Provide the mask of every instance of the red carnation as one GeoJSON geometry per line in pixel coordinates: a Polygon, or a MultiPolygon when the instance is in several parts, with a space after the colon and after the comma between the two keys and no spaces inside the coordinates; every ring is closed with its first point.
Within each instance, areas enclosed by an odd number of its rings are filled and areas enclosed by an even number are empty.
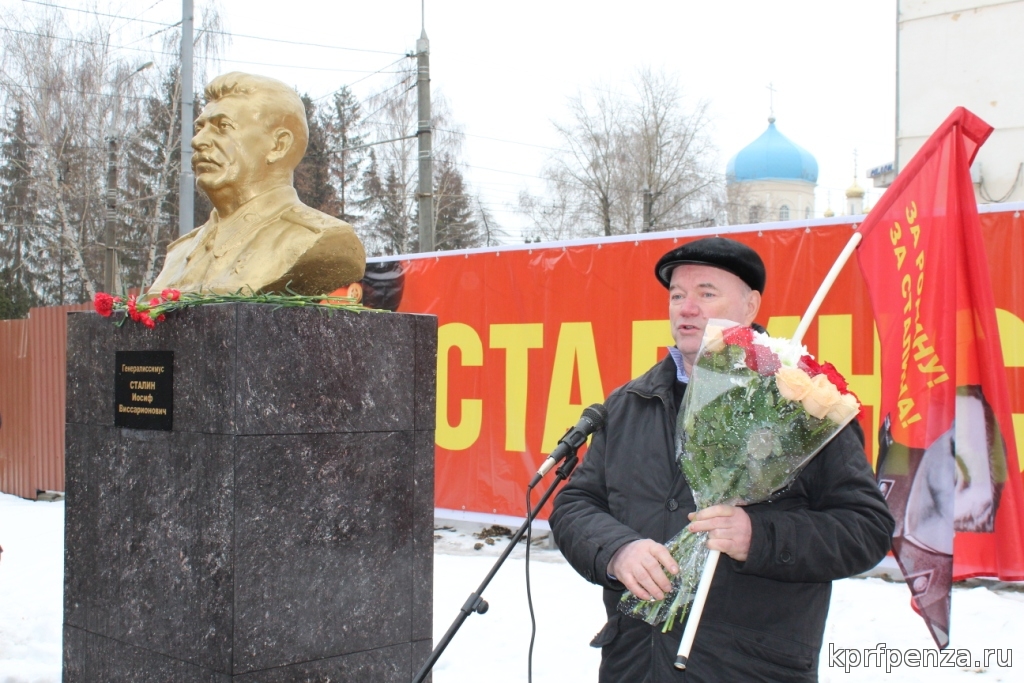
{"type": "Polygon", "coordinates": [[[165,289],[161,291],[161,296],[164,300],[171,301],[178,301],[180,298],[180,291],[175,289],[165,289]]]}
{"type": "MultiPolygon", "coordinates": [[[[134,296],[130,296],[127,301],[126,307],[128,312],[128,316],[135,322],[141,322],[143,317],[145,317],[142,312],[139,311],[137,298],[134,296]]],[[[143,304],[143,312],[145,309],[145,304],[143,304]]]]}
{"type": "Polygon", "coordinates": [[[94,307],[97,313],[104,317],[111,317],[113,310],[113,306],[115,299],[111,295],[101,292],[97,292],[94,298],[94,307]]]}
{"type": "Polygon", "coordinates": [[[753,331],[750,327],[744,326],[735,326],[724,331],[722,337],[724,342],[727,344],[740,346],[745,349],[749,350],[753,343],[753,331]]]}
{"type": "Polygon", "coordinates": [[[155,297],[151,299],[149,303],[151,307],[155,307],[160,305],[161,301],[159,298],[155,297]]]}
{"type": "Polygon", "coordinates": [[[848,393],[848,384],[844,378],[831,363],[827,362],[819,366],[821,367],[821,371],[836,388],[843,394],[848,393]]]}
{"type": "Polygon", "coordinates": [[[154,319],[148,315],[140,315],[139,321],[146,327],[150,329],[155,328],[156,324],[154,319]]]}
{"type": "Polygon", "coordinates": [[[815,359],[809,355],[805,355],[801,357],[798,365],[807,372],[808,376],[813,378],[813,377],[822,373],[822,369],[815,359]]]}
{"type": "Polygon", "coordinates": [[[166,317],[164,314],[160,314],[156,319],[157,322],[161,322],[165,321],[166,317]]]}

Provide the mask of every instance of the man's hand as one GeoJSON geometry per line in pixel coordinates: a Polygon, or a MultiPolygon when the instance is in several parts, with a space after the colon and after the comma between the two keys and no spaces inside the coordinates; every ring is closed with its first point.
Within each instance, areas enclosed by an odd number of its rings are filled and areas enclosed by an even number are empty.
{"type": "Polygon", "coordinates": [[[608,564],[607,573],[619,580],[635,595],[643,600],[662,600],[671,587],[671,581],[665,573],[678,574],[679,567],[665,546],[649,539],[642,539],[627,544],[618,549],[608,564]]]}
{"type": "Polygon", "coordinates": [[[707,547],[712,550],[718,550],[740,562],[746,561],[750,547],[752,530],[749,517],[743,508],[726,505],[717,505],[689,514],[690,523],[689,528],[692,532],[709,531],[707,547]]]}

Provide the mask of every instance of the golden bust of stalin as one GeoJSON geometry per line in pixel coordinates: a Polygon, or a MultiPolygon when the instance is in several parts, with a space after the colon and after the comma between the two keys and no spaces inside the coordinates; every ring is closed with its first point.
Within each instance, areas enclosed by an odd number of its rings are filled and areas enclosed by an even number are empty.
{"type": "Polygon", "coordinates": [[[148,291],[171,289],[229,294],[242,290],[281,292],[288,286],[298,294],[323,295],[362,279],[365,267],[365,249],[349,224],[301,204],[293,187],[293,172],[307,150],[308,128],[303,104],[297,94],[285,84],[270,78],[234,72],[216,77],[205,89],[207,104],[196,121],[192,160],[197,186],[207,194],[214,207],[207,223],[170,244],[163,268],[148,291]]]}

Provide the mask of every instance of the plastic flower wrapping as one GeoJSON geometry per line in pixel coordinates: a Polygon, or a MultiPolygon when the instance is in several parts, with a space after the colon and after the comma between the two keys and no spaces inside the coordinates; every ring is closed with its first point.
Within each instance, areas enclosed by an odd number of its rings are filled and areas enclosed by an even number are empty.
{"type": "MultiPolygon", "coordinates": [[[[791,483],[810,460],[860,412],[860,403],[831,363],[819,364],[802,346],[788,339],[775,338],[729,321],[710,320],[677,418],[677,459],[699,510],[718,504],[741,505],[762,502],[791,483]]],[[[653,624],[663,623],[666,632],[685,617],[708,555],[706,532],[695,534],[685,528],[666,544],[681,571],[672,578],[672,589],[662,601],[643,601],[627,590],[619,604],[620,611],[653,624]]]]}

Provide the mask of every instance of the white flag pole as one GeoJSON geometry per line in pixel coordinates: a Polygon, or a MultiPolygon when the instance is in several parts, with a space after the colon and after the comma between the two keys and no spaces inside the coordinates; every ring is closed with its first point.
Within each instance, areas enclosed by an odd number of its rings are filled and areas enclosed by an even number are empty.
{"type": "Polygon", "coordinates": [[[795,343],[800,344],[804,335],[818,311],[823,301],[839,274],[862,240],[861,232],[855,232],[835,262],[810,303],[807,310],[801,320],[793,337],[795,343]]]}
{"type": "Polygon", "coordinates": [[[685,670],[695,635],[705,604],[706,600],[721,552],[717,550],[711,550],[708,555],[696,591],[690,613],[683,634],[674,664],[676,669],[685,670]]]}
{"type": "MultiPolygon", "coordinates": [[[[709,554],[695,593],[694,600],[682,637],[674,665],[678,670],[685,670],[695,636],[702,614],[721,551],[711,550],[709,554]]],[[[807,310],[801,320],[793,337],[793,341],[799,344],[836,279],[862,240],[861,232],[855,232],[831,268],[809,305],[807,310]]]]}

